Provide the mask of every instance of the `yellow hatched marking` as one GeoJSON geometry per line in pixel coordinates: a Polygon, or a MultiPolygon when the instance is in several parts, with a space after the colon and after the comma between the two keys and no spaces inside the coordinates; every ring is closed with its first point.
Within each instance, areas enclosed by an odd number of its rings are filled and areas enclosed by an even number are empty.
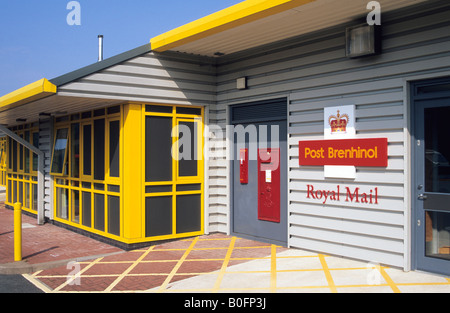
{"type": "Polygon", "coordinates": [[[450,284],[446,282],[438,283],[440,282],[429,282],[431,283],[424,282],[421,282],[417,283],[397,283],[396,286],[440,286],[444,285],[445,286],[450,284]]]}
{"type": "Polygon", "coordinates": [[[382,266],[378,265],[377,266],[377,267],[383,277],[389,286],[390,286],[394,293],[401,293],[399,289],[394,282],[390,277],[382,266]]]}
{"type": "Polygon", "coordinates": [[[105,292],[109,292],[125,277],[145,258],[154,248],[154,246],[152,246],[145,252],[125,271],[107,288],[106,287],[105,292]]]}
{"type": "Polygon", "coordinates": [[[319,258],[324,272],[330,289],[332,293],[337,293],[337,289],[333,279],[331,275],[331,273],[326,262],[325,257],[324,255],[320,254],[319,253],[319,258]]]}
{"type": "Polygon", "coordinates": [[[38,276],[42,271],[43,273],[43,270],[39,270],[41,271],[38,271],[32,274],[31,276],[35,277],[38,276]]]}
{"type": "Polygon", "coordinates": [[[54,289],[53,292],[57,292],[74,281],[75,279],[80,278],[81,278],[82,274],[88,270],[92,267],[100,262],[103,258],[98,258],[92,262],[82,270],[81,269],[80,273],[75,276],[71,277],[71,278],[66,280],[66,282],[54,289]]]}
{"type": "MultiPolygon", "coordinates": [[[[229,238],[200,238],[199,241],[226,241],[224,240],[228,241],[231,239],[229,238]]],[[[186,242],[195,240],[193,239],[189,238],[191,239],[183,239],[180,241],[186,241],[186,242]]]]}
{"type": "Polygon", "coordinates": [[[272,245],[271,250],[271,272],[270,285],[270,289],[271,293],[275,293],[277,288],[276,285],[277,278],[276,259],[276,245],[272,245]]]}
{"type": "Polygon", "coordinates": [[[27,274],[24,274],[23,277],[33,284],[35,286],[41,290],[46,293],[49,293],[53,291],[47,286],[31,275],[27,274]]]}
{"type": "Polygon", "coordinates": [[[234,236],[231,240],[229,247],[220,271],[218,277],[214,286],[212,292],[218,292],[221,283],[225,274],[225,272],[228,266],[229,262],[231,258],[232,252],[233,252],[235,243],[237,238],[235,237],[234,236]]]}
{"type": "Polygon", "coordinates": [[[193,249],[199,238],[200,237],[196,237],[191,244],[184,254],[173,269],[164,282],[160,287],[157,292],[163,292],[166,288],[169,283],[178,270],[185,260],[189,254],[193,249]]]}

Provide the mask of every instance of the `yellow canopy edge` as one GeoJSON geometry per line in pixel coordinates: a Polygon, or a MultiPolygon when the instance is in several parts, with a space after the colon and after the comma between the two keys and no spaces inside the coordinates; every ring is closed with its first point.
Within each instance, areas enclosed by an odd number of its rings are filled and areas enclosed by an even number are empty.
{"type": "Polygon", "coordinates": [[[40,80],[19,89],[4,96],[0,97],[0,111],[2,111],[43,98],[56,93],[57,91],[57,86],[49,82],[47,79],[44,78],[40,80]]]}
{"type": "Polygon", "coordinates": [[[151,46],[153,51],[163,52],[174,48],[221,32],[266,17],[315,1],[316,0],[247,0],[240,3],[197,20],[165,33],[151,39],[151,46]]]}

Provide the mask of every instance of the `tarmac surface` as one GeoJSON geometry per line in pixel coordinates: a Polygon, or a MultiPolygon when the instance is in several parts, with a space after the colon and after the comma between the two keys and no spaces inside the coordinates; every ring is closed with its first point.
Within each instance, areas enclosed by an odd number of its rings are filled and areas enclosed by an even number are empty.
{"type": "Polygon", "coordinates": [[[19,274],[44,293],[71,293],[75,292],[120,293],[304,293],[450,293],[450,278],[416,271],[408,272],[384,266],[306,251],[286,248],[274,245],[223,234],[214,234],[179,240],[127,252],[120,249],[51,224],[38,226],[35,218],[22,215],[23,261],[14,263],[13,224],[13,212],[0,203],[0,275],[19,274]]]}

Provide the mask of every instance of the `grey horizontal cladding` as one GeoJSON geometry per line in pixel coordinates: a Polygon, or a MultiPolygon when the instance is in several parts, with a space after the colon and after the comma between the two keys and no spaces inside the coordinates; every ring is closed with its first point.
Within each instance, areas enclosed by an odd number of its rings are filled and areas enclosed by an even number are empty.
{"type": "Polygon", "coordinates": [[[44,215],[48,218],[52,218],[51,210],[52,196],[52,184],[50,176],[51,153],[52,141],[52,122],[50,118],[41,118],[39,121],[39,149],[44,152],[44,193],[43,197],[44,201],[44,215]]]}
{"type": "Polygon", "coordinates": [[[390,251],[386,251],[374,249],[364,249],[364,256],[361,255],[362,246],[344,245],[340,243],[331,242],[324,240],[319,240],[315,238],[311,239],[312,238],[298,236],[294,234],[291,234],[290,243],[292,247],[301,247],[307,250],[317,251],[328,254],[341,255],[351,258],[358,259],[362,259],[370,262],[377,263],[388,264],[393,266],[402,267],[404,266],[404,261],[402,253],[394,253],[390,251]]]}
{"type": "Polygon", "coordinates": [[[151,85],[130,85],[122,84],[120,85],[102,82],[95,82],[84,80],[86,81],[73,83],[63,89],[58,93],[63,96],[65,92],[76,92],[88,95],[97,94],[101,94],[106,96],[111,95],[110,99],[121,97],[125,99],[133,97],[138,97],[145,101],[145,99],[149,99],[153,100],[158,98],[165,99],[179,99],[188,100],[193,103],[197,103],[201,102],[206,103],[212,103],[215,99],[213,94],[208,95],[203,93],[190,90],[171,89],[155,88],[151,85]]]}
{"type": "Polygon", "coordinates": [[[90,73],[67,83],[58,88],[58,95],[62,96],[83,97],[102,99],[114,99],[128,101],[135,101],[178,104],[183,105],[207,105],[215,103],[216,98],[215,91],[215,74],[210,61],[209,65],[202,59],[191,57],[180,58],[171,54],[162,56],[149,51],[131,58],[127,58],[120,63],[112,64],[96,72],[90,73]]]}
{"type": "MultiPolygon", "coordinates": [[[[450,3],[433,1],[437,6],[430,5],[419,10],[406,10],[383,16],[383,53],[379,56],[355,60],[346,59],[344,50],[345,38],[345,25],[260,48],[224,57],[218,60],[216,121],[226,121],[226,104],[250,102],[260,99],[271,99],[289,95],[289,213],[289,224],[290,246],[404,267],[408,249],[405,242],[407,235],[406,214],[409,209],[405,197],[407,188],[405,184],[408,155],[404,141],[407,124],[405,102],[405,78],[426,74],[438,74],[450,71],[450,3]],[[388,168],[358,167],[355,181],[325,179],[323,168],[298,166],[298,141],[303,140],[314,140],[323,139],[324,129],[324,107],[355,104],[357,138],[388,138],[388,168]],[[378,204],[368,204],[346,201],[347,187],[352,191],[356,188],[367,190],[378,188],[378,204]],[[341,185],[341,200],[324,202],[317,199],[308,198],[308,185],[313,185],[315,189],[332,190],[341,185]],[[236,91],[235,79],[247,76],[249,89],[236,91]]],[[[226,167],[216,167],[214,171],[226,174],[226,167]]],[[[217,188],[216,192],[226,192],[226,189],[217,188]]]]}
{"type": "MultiPolygon", "coordinates": [[[[231,74],[229,80],[219,75],[218,84],[218,101],[225,99],[229,101],[236,96],[246,97],[283,91],[295,92],[296,89],[303,90],[320,86],[343,86],[366,81],[383,80],[391,78],[400,77],[412,72],[416,73],[432,71],[436,69],[442,70],[444,64],[448,64],[449,57],[448,44],[448,26],[433,30],[435,39],[431,40],[427,38],[417,46],[406,43],[403,50],[401,46],[385,50],[382,55],[374,59],[369,66],[345,58],[343,47],[337,47],[334,53],[329,52],[329,47],[335,39],[322,42],[322,48],[310,53],[307,60],[303,60],[300,47],[298,53],[297,66],[293,67],[292,61],[273,60],[269,66],[267,59],[264,66],[246,69],[244,63],[236,62],[237,66],[242,65],[238,74],[248,77],[249,90],[243,92],[233,91],[234,85],[231,74]]],[[[401,36],[411,37],[411,34],[400,33],[389,39],[398,42],[402,42],[401,36]]],[[[269,58],[271,54],[266,54],[265,59],[269,58]]]]}
{"type": "Polygon", "coordinates": [[[279,77],[273,77],[267,76],[261,79],[261,84],[257,84],[252,78],[248,78],[249,89],[241,94],[235,91],[218,92],[218,101],[227,100],[242,97],[252,97],[272,94],[278,92],[289,92],[306,88],[316,88],[321,85],[336,86],[343,86],[363,81],[371,81],[393,77],[402,77],[408,74],[415,74],[426,73],[437,70],[441,71],[444,69],[450,70],[450,65],[443,68],[443,64],[450,64],[450,51],[446,53],[435,55],[435,58],[425,59],[412,59],[402,64],[393,64],[391,68],[388,64],[367,70],[359,68],[357,72],[352,72],[346,67],[341,72],[329,73],[329,66],[323,66],[320,74],[315,74],[300,70],[297,77],[292,71],[287,76],[276,75],[279,77]]]}
{"type": "Polygon", "coordinates": [[[59,87],[89,75],[105,69],[109,67],[125,61],[140,55],[147,53],[151,51],[151,44],[146,44],[131,50],[118,55],[93,64],[61,76],[55,78],[49,81],[59,87]]]}

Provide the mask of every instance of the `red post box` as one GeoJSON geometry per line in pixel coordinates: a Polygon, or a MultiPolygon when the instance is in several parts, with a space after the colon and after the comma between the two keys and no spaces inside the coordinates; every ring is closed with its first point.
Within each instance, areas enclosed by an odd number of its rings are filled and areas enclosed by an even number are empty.
{"type": "Polygon", "coordinates": [[[258,152],[258,219],[273,222],[280,222],[280,148],[271,148],[269,149],[259,149],[258,152]]]}
{"type": "Polygon", "coordinates": [[[248,184],[248,149],[241,149],[240,152],[240,183],[243,184],[248,184]]]}

